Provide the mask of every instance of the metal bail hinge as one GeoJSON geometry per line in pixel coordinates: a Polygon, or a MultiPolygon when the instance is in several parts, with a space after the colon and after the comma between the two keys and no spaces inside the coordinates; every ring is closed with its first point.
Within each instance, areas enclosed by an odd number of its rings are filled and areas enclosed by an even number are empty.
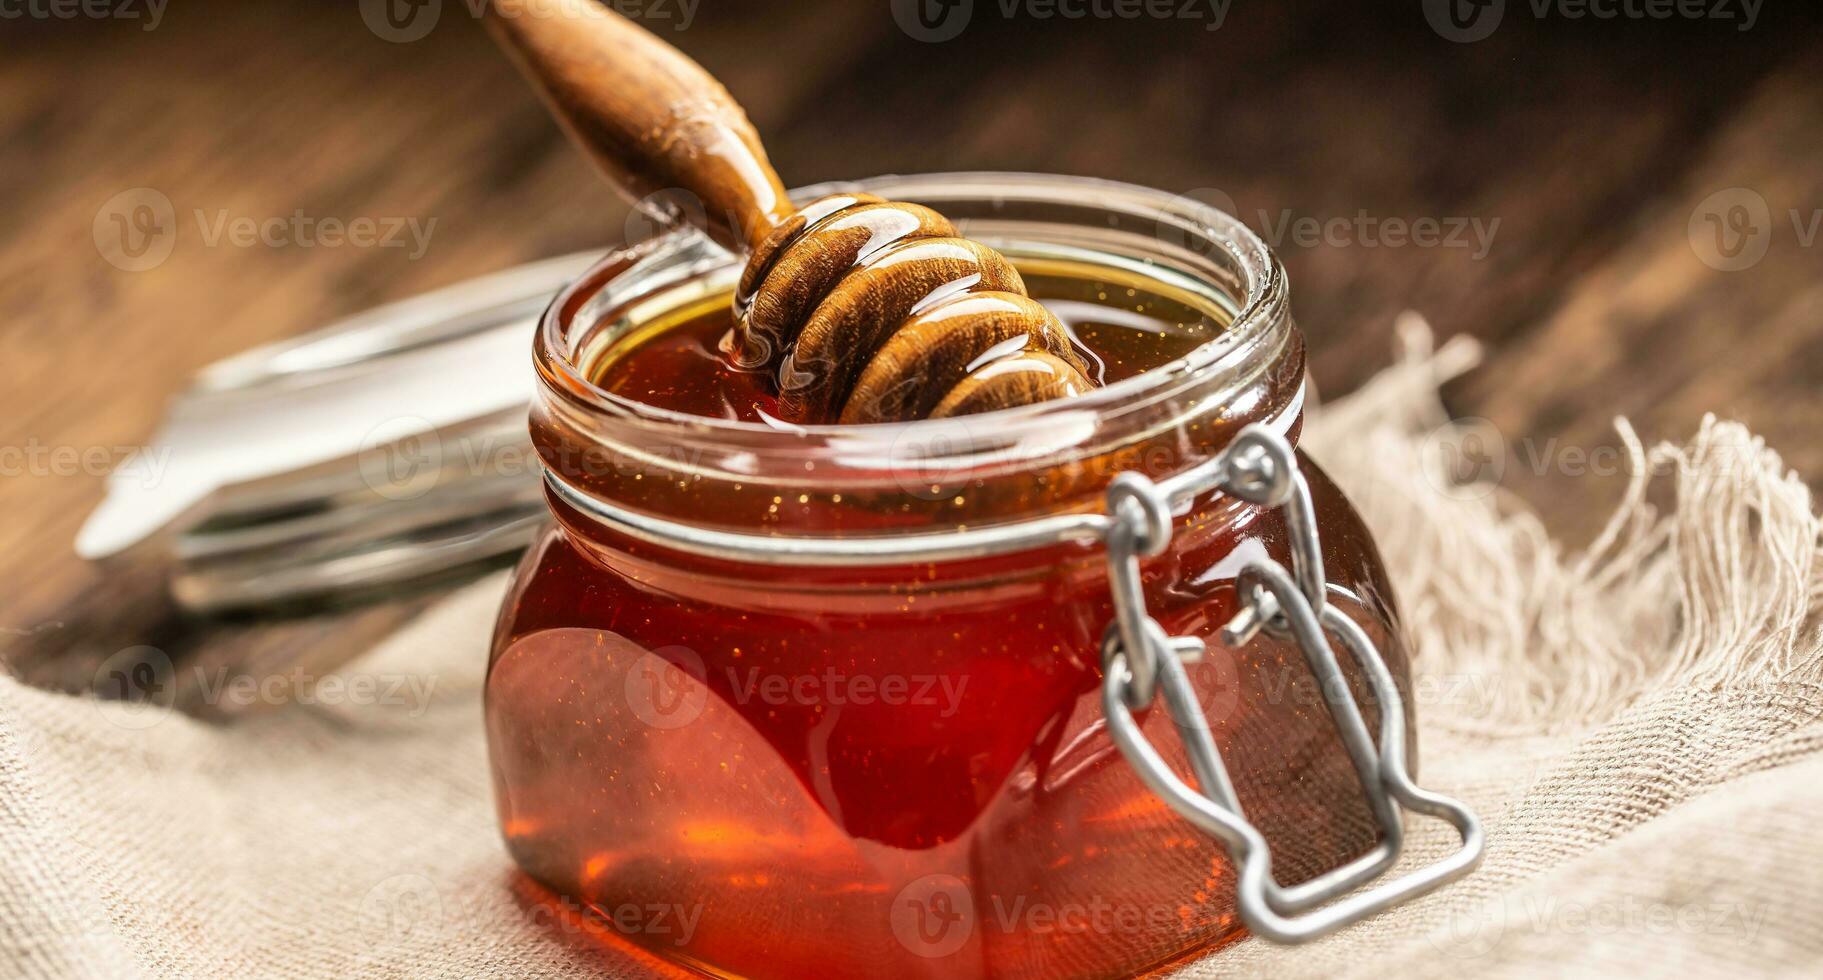
{"type": "Polygon", "coordinates": [[[1310,492],[1287,438],[1257,423],[1242,430],[1227,449],[1213,460],[1157,483],[1131,472],[1115,478],[1108,491],[1107,552],[1116,618],[1105,633],[1103,702],[1112,738],[1146,785],[1189,822],[1221,841],[1237,867],[1237,908],[1249,930],[1273,942],[1296,943],[1316,939],[1466,875],[1480,861],[1485,839],[1478,818],[1458,801],[1417,787],[1406,768],[1404,709],[1396,683],[1370,638],[1358,624],[1325,601],[1327,588],[1310,492]],[[1372,852],[1296,887],[1281,887],[1272,876],[1270,847],[1244,814],[1184,667],[1205,650],[1200,637],[1171,637],[1147,612],[1140,575],[1140,559],[1163,553],[1172,533],[1171,506],[1213,489],[1285,513],[1292,550],[1292,569],[1266,558],[1243,567],[1238,584],[1245,603],[1220,633],[1226,646],[1243,647],[1262,632],[1297,642],[1315,676],[1384,837],[1372,852]],[[1397,862],[1404,842],[1403,809],[1442,819],[1457,828],[1462,844],[1443,860],[1364,889],[1397,862]],[[1141,731],[1132,714],[1161,695],[1178,732],[1200,792],[1180,779],[1141,731]],[[1375,745],[1329,642],[1333,634],[1360,666],[1381,709],[1379,747],[1375,745]]]}

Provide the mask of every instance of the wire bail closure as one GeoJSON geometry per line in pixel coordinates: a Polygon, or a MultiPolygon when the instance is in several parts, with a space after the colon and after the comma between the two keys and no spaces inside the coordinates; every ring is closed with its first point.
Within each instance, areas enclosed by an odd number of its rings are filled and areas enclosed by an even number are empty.
{"type": "Polygon", "coordinates": [[[1419,788],[1406,769],[1404,708],[1396,683],[1372,641],[1359,625],[1328,603],[1313,503],[1290,442],[1276,430],[1256,423],[1243,429],[1226,450],[1207,462],[1156,484],[1138,473],[1122,473],[1108,488],[1107,557],[1116,617],[1103,636],[1103,703],[1112,739],[1147,786],[1194,826],[1221,841],[1237,867],[1237,905],[1241,919],[1253,933],[1275,943],[1296,944],[1319,938],[1462,877],[1479,863],[1486,841],[1478,818],[1457,800],[1419,788]],[[1224,644],[1238,649],[1262,633],[1294,641],[1307,657],[1383,836],[1376,848],[1350,863],[1297,886],[1281,887],[1272,875],[1270,845],[1246,817],[1184,667],[1205,652],[1201,638],[1171,636],[1147,612],[1140,577],[1140,559],[1161,554],[1170,541],[1172,503],[1215,489],[1257,505],[1284,510],[1290,534],[1292,569],[1266,557],[1245,565],[1238,582],[1244,605],[1219,633],[1224,644]],[[1457,830],[1462,843],[1447,858],[1360,891],[1399,859],[1404,840],[1403,809],[1445,820],[1457,830]],[[1199,787],[1193,789],[1172,771],[1132,716],[1162,695],[1199,787]],[[1326,634],[1334,634],[1359,665],[1381,710],[1377,750],[1326,634]]]}

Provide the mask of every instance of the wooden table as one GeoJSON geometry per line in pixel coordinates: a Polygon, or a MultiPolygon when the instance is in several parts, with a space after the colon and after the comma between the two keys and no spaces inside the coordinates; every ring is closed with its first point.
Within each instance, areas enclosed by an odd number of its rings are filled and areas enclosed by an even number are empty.
{"type": "MultiPolygon", "coordinates": [[[[1749,31],[1738,21],[1596,21],[1513,1],[1492,36],[1467,44],[1443,38],[1420,6],[1237,1],[1216,25],[1213,2],[1168,20],[1036,18],[1044,4],[976,2],[966,31],[944,43],[921,43],[896,26],[888,0],[818,3],[705,0],[684,28],[682,0],[649,0],[649,23],[716,71],[749,107],[789,182],[940,169],[1038,170],[1104,176],[1222,199],[1280,246],[1321,389],[1344,392],[1390,360],[1395,314],[1422,310],[1442,335],[1472,334],[1490,347],[1486,366],[1447,390],[1453,410],[1489,419],[1516,447],[1506,484],[1536,501],[1556,531],[1576,542],[1618,497],[1623,477],[1584,475],[1569,459],[1615,445],[1611,417],[1629,415],[1647,438],[1686,439],[1707,410],[1746,421],[1803,472],[1823,475],[1823,247],[1811,246],[1823,203],[1823,38],[1814,6],[1767,4],[1749,31]],[[1386,242],[1393,219],[1466,229],[1431,246],[1386,242]],[[1721,271],[1716,245],[1735,253],[1743,235],[1765,255],[1741,271],[1721,271]],[[1729,223],[1754,194],[1768,209],[1755,227],[1729,223]]],[[[430,1],[441,16],[417,41],[423,20],[371,29],[362,16],[379,5],[191,0],[165,8],[154,29],[144,0],[124,6],[138,20],[0,20],[0,180],[1,448],[10,453],[0,489],[0,654],[39,683],[83,687],[101,658],[140,643],[249,670],[346,656],[421,609],[429,598],[271,622],[191,622],[168,608],[154,583],[101,576],[71,555],[70,540],[101,492],[106,458],[146,437],[166,398],[201,364],[389,300],[526,260],[604,244],[619,236],[626,211],[566,143],[483,35],[464,0],[430,1]],[[430,231],[427,248],[238,244],[210,233],[222,220],[411,218],[430,231]],[[143,272],[105,262],[95,238],[110,198],[146,186],[172,201],[180,228],[169,259],[143,272]]]]}

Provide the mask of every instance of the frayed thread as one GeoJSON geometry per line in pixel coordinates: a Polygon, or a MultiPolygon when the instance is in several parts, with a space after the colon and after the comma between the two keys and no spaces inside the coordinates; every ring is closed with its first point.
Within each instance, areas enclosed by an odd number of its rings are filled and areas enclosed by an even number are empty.
{"type": "Polygon", "coordinates": [[[1396,364],[1356,392],[1314,411],[1303,443],[1348,492],[1381,543],[1400,599],[1419,681],[1471,680],[1475,696],[1426,707],[1431,720],[1459,728],[1497,732],[1568,730],[1601,722],[1650,692],[1675,687],[1722,690],[1823,683],[1823,633],[1817,621],[1823,590],[1823,532],[1808,487],[1746,426],[1707,415],[1688,444],[1645,446],[1624,417],[1614,421],[1631,475],[1624,497],[1597,537],[1581,552],[1564,551],[1527,504],[1499,484],[1508,449],[1500,432],[1484,420],[1451,420],[1438,397],[1439,385],[1477,365],[1481,351],[1475,341],[1458,336],[1437,349],[1423,317],[1409,311],[1398,319],[1401,352],[1396,364]],[[1676,504],[1663,514],[1647,497],[1655,480],[1670,481],[1676,504]]]}

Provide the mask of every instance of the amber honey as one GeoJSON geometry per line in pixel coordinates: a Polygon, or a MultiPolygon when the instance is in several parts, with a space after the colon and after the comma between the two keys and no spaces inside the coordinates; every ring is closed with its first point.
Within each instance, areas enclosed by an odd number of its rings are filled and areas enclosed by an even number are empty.
{"type": "MultiPolygon", "coordinates": [[[[730,367],[721,344],[731,322],[726,291],[705,280],[685,302],[653,303],[612,331],[576,319],[594,282],[557,303],[557,325],[581,337],[571,356],[592,390],[558,379],[533,412],[534,442],[564,494],[550,498],[557,522],[524,560],[497,628],[485,708],[501,822],[510,852],[532,879],[588,908],[619,938],[713,974],[765,977],[1120,976],[1240,938],[1228,855],[1149,793],[1104,734],[1099,647],[1113,612],[1100,551],[1072,545],[937,563],[828,568],[706,557],[623,534],[577,501],[595,501],[700,527],[789,536],[932,533],[1096,506],[1113,473],[1137,467],[1159,477],[1218,451],[1242,424],[1270,420],[1296,437],[1304,353],[1290,322],[1277,322],[1237,384],[1212,366],[1172,372],[1190,352],[1221,341],[1234,311],[1119,263],[1065,262],[1006,247],[1034,296],[1059,315],[1109,393],[1164,377],[1130,398],[1052,407],[1021,424],[973,416],[969,438],[1012,430],[1043,454],[947,455],[909,475],[878,459],[872,434],[805,432],[773,423],[767,377],[730,367]]],[[[1377,836],[1354,773],[1296,647],[1265,637],[1238,651],[1221,648],[1215,632],[1237,609],[1234,575],[1245,555],[1288,557],[1286,528],[1277,513],[1210,495],[1180,514],[1169,551],[1145,565],[1147,607],[1170,634],[1204,636],[1212,652],[1189,670],[1247,813],[1272,845],[1280,881],[1299,882],[1366,851],[1377,836]]],[[[1379,557],[1352,507],[1307,459],[1333,603],[1364,625],[1402,684],[1408,671],[1379,557]]],[[[1142,727],[1182,771],[1170,720],[1155,706],[1142,727]]]]}
{"type": "MultiPolygon", "coordinates": [[[[1090,262],[1031,258],[1014,261],[1032,295],[1056,315],[1070,333],[1073,346],[1089,367],[1090,380],[1105,387],[1182,357],[1213,338],[1224,327],[1228,312],[1138,275],[1124,275],[1090,262]]],[[[739,368],[728,352],[732,324],[729,296],[715,294],[691,303],[616,343],[593,369],[595,382],[605,390],[653,406],[689,414],[765,424],[778,424],[776,380],[769,371],[739,368]]]]}

